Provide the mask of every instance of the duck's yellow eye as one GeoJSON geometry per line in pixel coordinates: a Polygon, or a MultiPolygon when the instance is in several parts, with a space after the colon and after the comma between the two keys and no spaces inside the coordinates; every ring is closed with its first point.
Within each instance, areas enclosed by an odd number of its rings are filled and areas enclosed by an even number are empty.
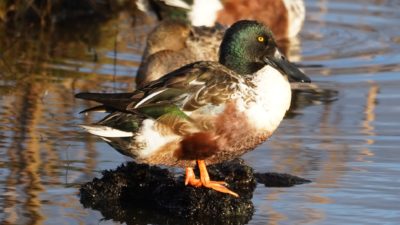
{"type": "Polygon", "coordinates": [[[264,42],[264,37],[262,36],[258,36],[257,38],[258,42],[264,42]]]}

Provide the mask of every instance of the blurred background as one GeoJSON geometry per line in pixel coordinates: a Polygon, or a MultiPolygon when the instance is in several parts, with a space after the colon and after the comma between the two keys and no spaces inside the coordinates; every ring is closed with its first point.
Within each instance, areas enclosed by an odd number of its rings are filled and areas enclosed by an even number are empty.
{"type": "MultiPolygon", "coordinates": [[[[288,173],[310,179],[312,183],[289,188],[267,188],[259,184],[253,198],[256,211],[248,224],[397,224],[400,220],[400,153],[400,28],[400,0],[305,0],[306,10],[304,24],[298,36],[285,40],[285,52],[290,59],[299,64],[314,83],[313,88],[296,91],[291,110],[273,137],[253,151],[243,156],[247,163],[260,173],[268,171],[288,173]]],[[[144,51],[147,35],[162,18],[160,12],[174,14],[161,7],[153,12],[146,11],[135,0],[40,0],[23,1],[2,0],[0,4],[0,224],[146,224],[150,223],[167,224],[167,220],[155,222],[146,217],[134,222],[109,220],[96,210],[85,208],[79,203],[79,186],[101,175],[101,170],[114,168],[130,159],[123,157],[98,138],[84,132],[76,125],[97,121],[102,115],[81,115],[80,111],[93,105],[88,102],[74,99],[74,94],[83,91],[104,92],[120,92],[134,90],[136,73],[144,51]]]]}

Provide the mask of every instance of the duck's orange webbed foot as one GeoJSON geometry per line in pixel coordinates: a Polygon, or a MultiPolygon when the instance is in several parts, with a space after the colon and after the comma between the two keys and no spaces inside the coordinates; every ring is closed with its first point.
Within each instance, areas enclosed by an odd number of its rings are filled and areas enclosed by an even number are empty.
{"type": "Polygon", "coordinates": [[[213,189],[219,192],[226,193],[232,195],[236,197],[240,196],[236,193],[230,190],[226,187],[227,183],[223,181],[211,181],[205,164],[204,160],[199,160],[197,161],[200,172],[200,179],[196,179],[193,170],[193,168],[189,167],[186,168],[186,172],[185,185],[190,185],[196,187],[200,187],[202,186],[213,189]]]}

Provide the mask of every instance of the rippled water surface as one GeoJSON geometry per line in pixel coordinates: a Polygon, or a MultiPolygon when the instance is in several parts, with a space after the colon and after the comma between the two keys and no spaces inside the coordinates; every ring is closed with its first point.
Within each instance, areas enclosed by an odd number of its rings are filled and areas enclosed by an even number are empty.
{"type": "MultiPolygon", "coordinates": [[[[253,151],[242,157],[259,172],[271,171],[288,173],[311,179],[313,183],[287,188],[269,188],[259,185],[254,195],[253,200],[256,210],[249,224],[398,224],[400,220],[400,68],[400,2],[395,0],[311,1],[306,1],[307,13],[306,21],[298,40],[291,47],[290,58],[300,64],[318,87],[316,92],[300,92],[296,98],[295,107],[271,139],[253,151]]],[[[135,89],[134,78],[141,56],[146,35],[155,21],[137,12],[131,13],[121,11],[118,15],[85,23],[76,23],[71,27],[56,28],[45,31],[27,28],[14,33],[4,28],[1,34],[0,95],[0,220],[4,224],[115,224],[113,220],[103,220],[100,212],[85,208],[80,204],[78,194],[80,185],[100,176],[100,170],[115,168],[127,160],[96,137],[86,134],[76,124],[87,123],[99,119],[98,115],[84,116],[77,113],[91,104],[73,98],[74,93],[85,91],[117,92],[135,89]]]]}

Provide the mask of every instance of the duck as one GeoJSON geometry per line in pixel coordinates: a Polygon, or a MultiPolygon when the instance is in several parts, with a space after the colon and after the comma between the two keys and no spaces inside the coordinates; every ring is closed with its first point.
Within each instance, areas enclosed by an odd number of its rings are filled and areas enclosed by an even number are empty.
{"type": "Polygon", "coordinates": [[[152,1],[154,5],[161,2],[180,9],[187,9],[187,19],[182,19],[174,13],[163,8],[165,10],[157,10],[165,13],[159,16],[162,21],[149,33],[142,59],[136,74],[136,86],[139,88],[149,82],[157,79],[166,73],[189,63],[201,60],[218,60],[218,51],[225,29],[235,21],[240,19],[247,18],[259,19],[273,31],[281,52],[287,55],[290,42],[289,38],[296,36],[299,32],[304,21],[305,13],[304,1],[300,0],[286,0],[282,1],[272,0],[258,0],[254,1],[234,0],[227,0],[222,3],[218,0],[194,1],[192,6],[187,5],[187,3],[174,0],[166,0],[164,1],[152,1]]]}
{"type": "Polygon", "coordinates": [[[246,0],[224,0],[222,9],[217,12],[217,22],[223,25],[229,25],[238,20],[243,19],[252,19],[260,21],[269,26],[274,34],[276,39],[279,40],[295,37],[300,32],[304,22],[306,10],[305,5],[303,0],[254,0],[250,1],[246,0]]]}
{"type": "Polygon", "coordinates": [[[140,163],[185,168],[184,185],[207,188],[236,197],[240,195],[229,189],[226,181],[213,181],[207,171],[207,165],[218,163],[236,158],[251,150],[268,139],[278,127],[291,103],[291,90],[289,81],[304,83],[311,82],[310,78],[285,58],[278,49],[271,30],[261,22],[250,20],[242,20],[235,23],[226,30],[220,46],[218,61],[200,61],[188,64],[163,76],[132,92],[126,93],[95,93],[85,92],[76,94],[76,98],[98,102],[100,105],[87,109],[85,113],[93,111],[104,111],[109,113],[97,123],[81,125],[88,132],[101,138],[116,150],[140,163]],[[194,174],[194,166],[199,167],[199,179],[194,174]]]}
{"type": "Polygon", "coordinates": [[[154,14],[159,20],[172,19],[170,18],[184,20],[194,26],[204,26],[211,27],[217,24],[228,26],[241,19],[251,19],[260,21],[269,26],[275,35],[276,40],[294,37],[300,32],[305,19],[305,5],[303,0],[254,0],[250,1],[246,0],[195,0],[191,1],[177,0],[137,0],[136,5],[139,10],[147,13],[154,14]]]}
{"type": "Polygon", "coordinates": [[[156,80],[167,73],[190,63],[203,60],[218,61],[218,52],[225,30],[225,28],[221,26],[209,27],[195,27],[181,20],[166,20],[160,22],[150,33],[146,41],[146,46],[135,79],[136,87],[139,88],[154,80],[156,80]]]}

